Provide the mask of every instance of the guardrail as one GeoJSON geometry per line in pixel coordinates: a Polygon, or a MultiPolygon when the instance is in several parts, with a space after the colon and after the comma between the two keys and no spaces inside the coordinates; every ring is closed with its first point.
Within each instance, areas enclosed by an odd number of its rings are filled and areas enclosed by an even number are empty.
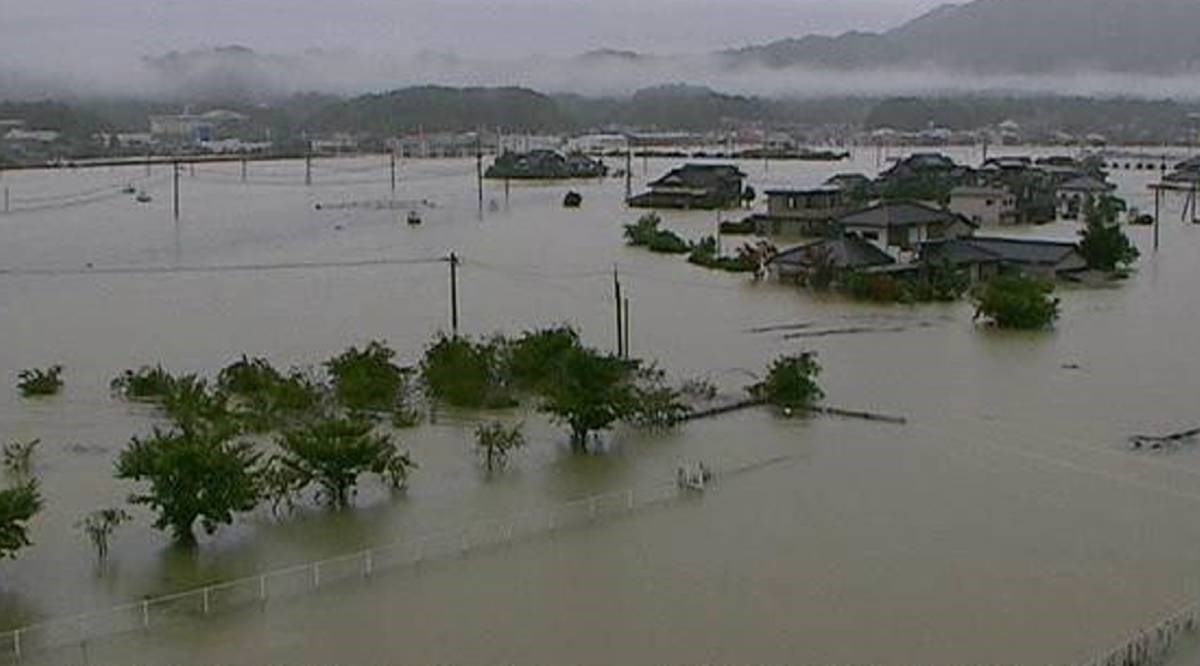
{"type": "Polygon", "coordinates": [[[1169,656],[1177,641],[1182,635],[1194,632],[1200,625],[1200,603],[1193,603],[1151,627],[1140,631],[1109,651],[1086,662],[1083,666],[1153,666],[1161,663],[1169,656]]]}
{"type": "Polygon", "coordinates": [[[145,599],[102,610],[40,622],[0,633],[0,652],[18,660],[38,652],[86,644],[90,640],[136,631],[148,630],[174,620],[196,618],[257,604],[264,606],[272,600],[313,591],[340,581],[368,578],[381,571],[420,566],[424,562],[442,560],[508,544],[565,529],[631,513],[636,510],[673,501],[683,492],[673,483],[636,492],[632,489],[597,495],[499,519],[474,523],[463,529],[428,534],[335,557],[274,570],[181,592],[145,599]]]}

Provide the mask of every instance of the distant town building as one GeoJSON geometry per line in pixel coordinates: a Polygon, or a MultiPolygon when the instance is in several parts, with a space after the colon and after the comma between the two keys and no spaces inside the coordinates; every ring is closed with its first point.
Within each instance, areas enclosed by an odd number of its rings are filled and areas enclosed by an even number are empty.
{"type": "Polygon", "coordinates": [[[249,117],[234,111],[218,109],[201,114],[184,113],[171,115],[153,115],[149,117],[151,134],[164,140],[180,142],[199,142],[216,140],[221,131],[237,124],[245,122],[249,117]]]}
{"type": "Polygon", "coordinates": [[[580,152],[590,154],[606,154],[624,152],[629,148],[629,139],[623,134],[589,134],[570,139],[567,143],[567,152],[580,152]]]}
{"type": "Polygon", "coordinates": [[[1091,176],[1081,176],[1065,182],[1057,186],[1057,197],[1059,204],[1059,215],[1065,219],[1075,219],[1090,204],[1102,196],[1110,193],[1116,189],[1116,185],[1101,180],[1091,176]]]}
{"type": "Polygon", "coordinates": [[[973,280],[985,280],[999,272],[1017,272],[1034,277],[1053,279],[1069,276],[1087,269],[1087,263],[1075,242],[1055,240],[975,236],[930,242],[921,245],[920,260],[926,263],[948,263],[957,268],[968,271],[973,280]]]}
{"type": "Polygon", "coordinates": [[[4,141],[15,143],[51,143],[59,139],[60,132],[53,130],[28,130],[17,127],[7,131],[3,136],[4,141]]]}
{"type": "Polygon", "coordinates": [[[837,272],[858,271],[896,264],[894,258],[866,240],[852,236],[824,239],[780,252],[770,259],[767,265],[768,271],[777,279],[805,281],[817,271],[830,270],[837,272]]]}
{"type": "Polygon", "coordinates": [[[604,163],[579,153],[564,155],[554,150],[535,150],[525,153],[507,152],[497,157],[494,162],[486,171],[485,177],[491,179],[542,179],[599,178],[607,175],[608,169],[604,163]]]}

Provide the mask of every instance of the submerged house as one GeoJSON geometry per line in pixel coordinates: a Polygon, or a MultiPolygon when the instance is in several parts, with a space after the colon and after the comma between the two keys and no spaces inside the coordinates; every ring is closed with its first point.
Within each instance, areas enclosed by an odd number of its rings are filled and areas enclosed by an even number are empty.
{"type": "Polygon", "coordinates": [[[961,186],[951,190],[949,208],[953,212],[964,216],[979,226],[996,226],[1014,224],[1017,220],[1017,197],[1004,187],[983,187],[961,186]]]}
{"type": "Polygon", "coordinates": [[[759,235],[792,235],[829,236],[836,228],[836,221],[849,210],[847,199],[842,188],[835,186],[826,186],[817,188],[799,189],[770,189],[765,192],[767,199],[767,215],[754,217],[755,233],[759,235]]]}
{"type": "Polygon", "coordinates": [[[1062,183],[1058,186],[1056,191],[1059,204],[1059,213],[1065,219],[1076,219],[1081,211],[1090,203],[1110,193],[1116,189],[1116,185],[1101,180],[1092,176],[1081,176],[1062,183]]]}
{"type": "Polygon", "coordinates": [[[835,272],[858,271],[895,264],[895,259],[872,244],[860,238],[847,236],[836,238],[829,238],[806,244],[780,252],[770,259],[767,264],[768,271],[778,279],[804,281],[817,272],[824,270],[831,270],[835,272]]]}
{"type": "Polygon", "coordinates": [[[1080,251],[1077,243],[1057,240],[976,236],[928,242],[920,247],[920,262],[925,263],[947,263],[956,268],[967,271],[974,281],[985,280],[1001,272],[1015,272],[1050,280],[1069,276],[1087,269],[1087,263],[1080,251]]]}
{"type": "Polygon", "coordinates": [[[687,164],[672,171],[648,185],[650,191],[631,198],[628,202],[630,206],[643,208],[712,209],[734,207],[741,202],[745,174],[731,164],[687,164]]]}
{"type": "Polygon", "coordinates": [[[857,237],[870,242],[880,249],[898,259],[913,256],[922,243],[934,240],[953,239],[972,235],[977,225],[963,216],[947,210],[916,202],[885,202],[845,215],[837,221],[845,235],[857,237]]]}
{"type": "Polygon", "coordinates": [[[506,152],[496,158],[494,162],[486,171],[485,177],[491,179],[548,179],[595,178],[607,176],[608,167],[601,162],[579,153],[565,155],[553,150],[533,150],[525,153],[506,152]]]}

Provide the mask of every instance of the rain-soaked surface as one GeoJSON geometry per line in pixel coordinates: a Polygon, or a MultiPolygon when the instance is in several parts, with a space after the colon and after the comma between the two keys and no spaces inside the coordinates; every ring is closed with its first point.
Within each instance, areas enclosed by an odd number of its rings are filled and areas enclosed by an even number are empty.
{"type": "MultiPolygon", "coordinates": [[[[1061,289],[1063,317],[1054,332],[1014,334],[976,328],[970,305],[870,307],[709,271],[622,245],[620,225],[638,216],[622,206],[623,180],[548,185],[487,184],[482,217],[477,208],[473,161],[405,161],[397,197],[432,202],[418,228],[404,224],[405,211],[330,205],[389,198],[388,171],[380,157],[316,162],[313,187],[304,187],[302,163],[252,164],[244,185],[237,164],[199,166],[182,176],[182,220],[171,222],[168,171],[160,166],[145,185],[155,200],[147,205],[102,193],[90,204],[0,215],[0,269],[62,269],[60,273],[0,274],[0,376],[9,387],[22,367],[65,365],[65,393],[34,402],[0,389],[0,441],[41,438],[35,465],[47,503],[33,525],[34,546],[0,566],[0,627],[8,628],[266,571],[589,495],[668,482],[680,460],[703,460],[717,466],[788,456],[782,463],[728,478],[702,497],[547,536],[269,603],[27,657],[30,663],[732,663],[1058,663],[1082,661],[1200,596],[1200,451],[1137,455],[1124,444],[1130,434],[1181,429],[1199,423],[1200,228],[1179,223],[1181,200],[1167,202],[1161,252],[1152,253],[1150,228],[1128,229],[1144,252],[1137,275],[1114,287],[1061,289]],[[314,365],[349,345],[385,338],[411,363],[433,334],[448,327],[448,266],[434,260],[458,252],[463,332],[480,335],[571,321],[594,346],[613,347],[611,272],[616,263],[631,302],[631,349],[680,378],[707,376],[734,394],[776,355],[807,349],[819,352],[830,404],[905,415],[908,426],[831,419],[785,420],[754,410],[656,435],[618,429],[605,456],[572,456],[559,429],[532,414],[525,421],[532,443],[504,474],[486,479],[470,449],[475,414],[439,413],[437,423],[398,434],[422,465],[401,497],[367,484],[351,512],[308,510],[280,519],[263,510],[203,540],[194,554],[173,549],[144,513],[118,533],[103,571],[74,523],[87,511],[123,502],[131,487],[112,478],[112,460],[128,439],[155,424],[151,411],[110,398],[107,383],[124,368],[159,362],[174,371],[212,372],[244,352],[284,365],[314,365]],[[104,267],[235,266],[248,270],[106,273],[104,267]],[[791,339],[780,327],[801,324],[805,331],[861,331],[791,339]],[[585,197],[579,211],[560,206],[568,187],[585,197]],[[383,265],[319,266],[382,258],[415,261],[383,265]],[[318,264],[276,271],[249,268],[284,263],[318,264]]],[[[4,173],[14,210],[146,177],[137,169],[4,173]]],[[[818,184],[834,171],[876,170],[873,150],[848,164],[746,162],[753,186],[818,184]]],[[[714,231],[715,213],[665,213],[669,226],[692,238],[714,231]]],[[[1123,196],[1149,210],[1148,171],[1115,172],[1123,196]]],[[[637,186],[676,160],[634,161],[637,186]]],[[[1063,223],[1017,233],[1072,238],[1076,227],[1063,223]]],[[[978,163],[973,151],[956,151],[957,159],[978,163]]]]}

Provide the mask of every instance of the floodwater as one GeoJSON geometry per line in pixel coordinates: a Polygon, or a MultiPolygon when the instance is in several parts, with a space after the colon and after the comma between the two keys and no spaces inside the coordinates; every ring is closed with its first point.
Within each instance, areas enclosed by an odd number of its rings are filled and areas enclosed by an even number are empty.
{"type": "MultiPolygon", "coordinates": [[[[397,197],[431,202],[419,227],[404,225],[405,213],[329,205],[389,198],[387,165],[379,158],[318,160],[307,188],[301,163],[252,164],[245,184],[237,164],[199,166],[181,176],[181,220],[172,222],[167,170],[159,166],[145,183],[153,203],[103,196],[83,206],[19,210],[145,177],[143,168],[4,173],[15,212],[0,216],[0,269],[0,317],[0,375],[10,387],[22,367],[65,365],[65,393],[34,402],[0,389],[0,441],[41,438],[35,465],[47,504],[32,526],[36,545],[0,566],[0,627],[8,628],[288,566],[580,497],[667,482],[682,459],[722,466],[788,455],[786,462],[730,478],[699,499],[375,579],[371,586],[348,584],[246,610],[88,643],[87,649],[32,656],[32,663],[731,663],[772,662],[911,664],[1080,662],[1200,597],[1200,451],[1136,455],[1123,443],[1129,435],[1195,426],[1200,356],[1192,342],[1200,321],[1200,227],[1179,223],[1181,199],[1166,204],[1160,252],[1152,253],[1150,228],[1129,229],[1144,254],[1136,276],[1111,288],[1063,288],[1062,319],[1054,332],[1013,334],[976,328],[969,305],[870,307],[722,274],[622,245],[620,225],[638,217],[622,206],[622,179],[564,185],[487,184],[482,215],[477,207],[473,161],[403,161],[397,197]],[[779,353],[818,351],[829,404],[907,416],[906,426],[831,419],[787,420],[751,411],[658,434],[616,430],[604,456],[572,456],[558,427],[525,414],[531,444],[505,473],[487,479],[470,449],[475,413],[440,413],[437,423],[398,434],[421,465],[405,494],[393,496],[367,483],[354,509],[337,514],[310,507],[283,519],[258,512],[204,539],[196,552],[176,551],[142,511],[114,537],[109,563],[101,570],[75,522],[95,507],[118,505],[133,488],[112,478],[112,461],[123,444],[156,423],[151,411],[110,398],[107,382],[125,368],[160,362],[173,371],[212,372],[244,352],[284,365],[315,365],[349,345],[385,338],[411,363],[434,333],[449,328],[448,266],[438,258],[459,254],[462,331],[479,335],[570,322],[595,346],[613,347],[612,271],[615,263],[631,305],[631,349],[681,379],[704,375],[734,394],[779,353]],[[800,338],[752,329],[803,324],[806,331],[870,329],[863,333],[800,338]],[[239,270],[100,272],[92,268],[239,266],[239,270]],[[584,194],[582,210],[560,207],[568,187],[584,194]],[[383,265],[335,266],[372,259],[413,260],[383,265]]],[[[873,150],[849,164],[744,163],[754,186],[816,184],[835,171],[875,171],[873,150]]],[[[714,231],[715,213],[666,213],[667,225],[692,238],[714,231]]],[[[1124,196],[1150,210],[1149,172],[1116,172],[1124,196]]],[[[636,186],[677,163],[673,160],[637,161],[636,186]]],[[[1063,223],[1020,233],[1071,238],[1076,227],[1063,223]]],[[[963,149],[955,157],[977,164],[979,155],[963,149]]]]}

